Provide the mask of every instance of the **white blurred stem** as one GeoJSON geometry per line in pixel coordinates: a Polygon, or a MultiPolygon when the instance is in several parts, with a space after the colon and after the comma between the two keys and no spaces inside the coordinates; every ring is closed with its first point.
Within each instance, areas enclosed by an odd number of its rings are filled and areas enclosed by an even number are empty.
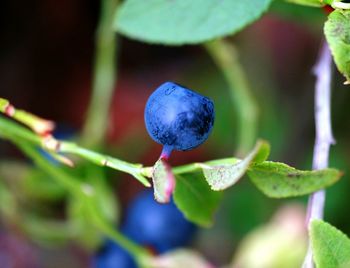
{"type": "MultiPolygon", "coordinates": [[[[315,67],[314,67],[313,71],[316,77],[315,94],[315,126],[316,134],[313,157],[313,169],[322,169],[327,168],[328,164],[329,152],[330,146],[335,143],[332,132],[331,123],[331,69],[332,57],[328,46],[326,42],[324,42],[321,52],[315,67]]],[[[307,216],[307,226],[310,227],[310,222],[314,219],[323,219],[323,214],[326,195],[325,189],[312,194],[309,198],[307,216]]],[[[314,268],[312,248],[309,241],[308,251],[303,264],[303,268],[314,268]]]]}

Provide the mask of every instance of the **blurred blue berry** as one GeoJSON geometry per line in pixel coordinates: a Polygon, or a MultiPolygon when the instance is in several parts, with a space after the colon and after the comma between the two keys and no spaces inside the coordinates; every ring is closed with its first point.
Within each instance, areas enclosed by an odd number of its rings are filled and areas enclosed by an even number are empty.
{"type": "Polygon", "coordinates": [[[136,262],[135,262],[130,254],[118,245],[111,241],[107,241],[105,245],[103,247],[96,255],[93,260],[93,267],[96,268],[137,268],[136,262]]]}
{"type": "Polygon", "coordinates": [[[193,237],[194,233],[196,229],[195,225],[185,219],[181,212],[177,208],[173,202],[166,204],[160,204],[154,200],[153,192],[148,190],[138,195],[129,206],[126,212],[126,219],[123,226],[123,231],[125,234],[136,242],[146,246],[150,246],[155,249],[158,253],[162,253],[171,249],[187,245],[193,237]]]}

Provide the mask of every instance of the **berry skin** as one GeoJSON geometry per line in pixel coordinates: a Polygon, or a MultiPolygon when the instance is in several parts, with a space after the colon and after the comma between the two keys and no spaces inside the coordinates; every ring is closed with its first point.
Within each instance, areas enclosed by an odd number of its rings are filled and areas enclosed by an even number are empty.
{"type": "Polygon", "coordinates": [[[214,104],[210,99],[182,86],[172,82],[166,82],[156,89],[149,98],[146,105],[144,117],[147,130],[152,139],[168,148],[180,151],[190,150],[200,145],[208,138],[214,122],[214,104]]]}
{"type": "Polygon", "coordinates": [[[136,263],[128,252],[123,249],[118,245],[111,241],[107,241],[106,243],[93,259],[93,268],[117,268],[115,267],[122,268],[137,268],[137,267],[136,263]]]}
{"type": "Polygon", "coordinates": [[[182,214],[177,208],[173,202],[166,204],[160,204],[155,201],[152,191],[146,190],[136,197],[127,209],[125,222],[122,229],[125,234],[136,242],[143,245],[155,249],[158,253],[162,253],[168,250],[178,247],[187,245],[193,236],[196,229],[194,225],[186,220],[182,214]]]}

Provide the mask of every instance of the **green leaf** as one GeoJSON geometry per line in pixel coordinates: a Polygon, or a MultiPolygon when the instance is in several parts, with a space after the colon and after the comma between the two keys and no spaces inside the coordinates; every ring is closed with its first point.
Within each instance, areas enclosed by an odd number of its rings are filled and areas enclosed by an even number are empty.
{"type": "Polygon", "coordinates": [[[156,200],[161,203],[166,203],[170,202],[170,199],[175,187],[175,178],[172,172],[170,165],[164,159],[160,158],[155,164],[153,168],[152,181],[153,179],[154,195],[156,200]]]}
{"type": "Polygon", "coordinates": [[[128,37],[146,42],[172,45],[193,44],[198,44],[213,39],[230,35],[237,32],[260,17],[269,7],[271,0],[258,0],[242,1],[222,0],[218,1],[206,0],[146,0],[126,0],[122,4],[117,13],[115,20],[115,29],[128,37]]]}
{"type": "Polygon", "coordinates": [[[268,196],[274,198],[282,198],[298,196],[309,194],[334,184],[342,176],[342,172],[335,169],[330,169],[307,171],[301,171],[282,163],[266,161],[255,165],[250,168],[247,174],[258,189],[268,196]]]}
{"type": "Polygon", "coordinates": [[[201,172],[197,172],[195,173],[189,173],[181,175],[176,175],[176,185],[174,193],[174,201],[176,205],[183,213],[186,218],[191,221],[195,223],[204,227],[210,227],[213,223],[214,214],[218,207],[223,193],[212,191],[209,186],[206,182],[201,172]]]}
{"type": "Polygon", "coordinates": [[[268,143],[264,141],[258,141],[255,147],[249,154],[246,158],[233,164],[225,164],[221,165],[213,166],[202,165],[204,175],[207,181],[213,190],[222,190],[226,189],[236,183],[246,172],[250,166],[254,163],[259,163],[264,161],[268,156],[270,151],[270,147],[268,143]]]}
{"type": "Polygon", "coordinates": [[[311,224],[311,243],[314,255],[314,260],[318,268],[343,268],[350,267],[350,240],[347,236],[337,229],[331,225],[323,221],[319,220],[313,220],[311,224]]]}
{"type": "Polygon", "coordinates": [[[324,28],[324,32],[336,64],[340,72],[346,77],[347,81],[346,83],[350,83],[350,11],[336,10],[330,14],[324,28]]]}

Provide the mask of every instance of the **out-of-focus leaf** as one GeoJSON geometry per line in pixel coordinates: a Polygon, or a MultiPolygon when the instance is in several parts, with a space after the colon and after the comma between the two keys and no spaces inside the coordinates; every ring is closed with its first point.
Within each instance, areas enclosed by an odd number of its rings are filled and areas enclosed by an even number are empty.
{"type": "Polygon", "coordinates": [[[346,83],[350,83],[350,10],[334,10],[329,16],[324,28],[324,32],[336,64],[340,72],[345,76],[347,81],[346,83]]]}
{"type": "Polygon", "coordinates": [[[69,222],[60,221],[51,219],[40,218],[36,216],[30,215],[32,216],[26,216],[21,224],[23,229],[27,235],[37,242],[45,246],[61,246],[66,243],[69,242],[72,237],[75,230],[69,224],[69,222]]]}
{"type": "Polygon", "coordinates": [[[325,4],[319,0],[287,0],[287,2],[288,2],[301,5],[316,7],[323,7],[325,4]]]}
{"type": "Polygon", "coordinates": [[[18,212],[16,201],[13,194],[12,194],[8,188],[3,182],[1,176],[0,178],[0,213],[4,216],[4,220],[11,220],[15,219],[16,215],[18,212]]]}
{"type": "Polygon", "coordinates": [[[181,175],[176,175],[176,185],[174,193],[174,201],[176,205],[183,213],[186,218],[191,221],[195,223],[205,227],[209,227],[213,222],[214,218],[214,214],[219,206],[222,195],[222,193],[212,191],[209,186],[206,182],[200,171],[195,173],[189,173],[181,175]]]}
{"type": "Polygon", "coordinates": [[[73,238],[78,242],[84,247],[88,249],[96,249],[101,242],[101,235],[91,223],[87,209],[84,203],[81,199],[77,199],[71,198],[73,199],[69,199],[68,208],[68,218],[70,226],[74,229],[73,238]]]}
{"type": "Polygon", "coordinates": [[[170,202],[170,199],[175,187],[175,178],[173,174],[170,166],[164,159],[160,158],[155,164],[153,168],[152,181],[153,179],[154,195],[156,200],[161,203],[166,203],[170,202]]]}
{"type": "Polygon", "coordinates": [[[102,218],[103,221],[113,223],[117,222],[119,215],[119,208],[117,200],[114,193],[107,183],[103,168],[93,165],[88,164],[81,167],[79,172],[86,181],[82,185],[82,190],[86,198],[77,199],[75,198],[69,199],[68,208],[68,212],[69,218],[75,229],[76,238],[81,244],[89,249],[94,249],[99,244],[101,239],[100,232],[96,230],[95,226],[92,223],[91,218],[95,216],[90,213],[98,213],[98,217],[102,218]],[[91,209],[91,205],[93,205],[93,209],[91,209]]]}
{"type": "Polygon", "coordinates": [[[203,165],[203,172],[206,179],[209,184],[214,191],[223,190],[231,186],[237,182],[246,172],[250,166],[254,163],[260,163],[264,161],[268,156],[270,151],[270,147],[268,143],[264,141],[259,141],[256,145],[254,149],[250,152],[248,156],[242,160],[234,164],[228,165],[230,164],[211,166],[207,166],[203,165]]]}
{"type": "Polygon", "coordinates": [[[7,160],[9,161],[2,161],[0,164],[0,176],[4,178],[7,182],[23,194],[22,198],[38,199],[40,200],[55,201],[60,200],[64,197],[66,193],[65,189],[48,175],[34,166],[21,162],[13,161],[7,160]]]}
{"type": "Polygon", "coordinates": [[[301,171],[282,163],[266,161],[262,163],[252,166],[247,173],[251,180],[256,186],[260,190],[269,197],[278,198],[284,198],[305,195],[327,187],[335,183],[342,176],[342,172],[335,169],[330,169],[307,171],[301,171]]]}
{"type": "Polygon", "coordinates": [[[263,225],[255,229],[246,236],[241,243],[235,253],[234,259],[230,267],[234,268],[241,267],[249,267],[288,268],[301,267],[307,246],[307,234],[304,225],[305,216],[303,207],[299,205],[288,205],[280,208],[269,223],[263,225]]]}
{"type": "Polygon", "coordinates": [[[196,44],[204,42],[212,39],[226,36],[237,32],[260,17],[269,7],[271,0],[261,0],[239,1],[223,0],[219,1],[205,0],[146,0],[126,0],[119,9],[115,21],[115,29],[121,33],[131,38],[151,43],[158,43],[171,45],[196,44]]]}
{"type": "Polygon", "coordinates": [[[91,185],[93,189],[94,193],[95,204],[105,219],[110,222],[116,222],[119,217],[119,204],[115,194],[110,186],[107,182],[104,172],[103,168],[88,164],[85,170],[85,176],[87,179],[87,185],[91,185]]]}
{"type": "Polygon", "coordinates": [[[305,27],[313,30],[317,30],[317,31],[321,30],[324,22],[325,14],[324,10],[320,8],[316,8],[309,6],[295,5],[281,0],[279,1],[274,1],[270,9],[271,12],[278,15],[278,17],[282,17],[283,19],[290,20],[300,25],[301,23],[305,27]]]}
{"type": "Polygon", "coordinates": [[[67,193],[65,189],[48,175],[40,170],[35,169],[28,172],[27,176],[22,179],[20,184],[23,190],[28,197],[31,198],[43,200],[60,200],[65,197],[66,193],[67,193]]]}
{"type": "Polygon", "coordinates": [[[147,267],[154,268],[176,268],[182,267],[205,268],[214,268],[214,266],[207,261],[197,252],[193,250],[185,249],[176,249],[178,250],[171,251],[165,254],[149,259],[146,263],[147,267]]]}
{"type": "Polygon", "coordinates": [[[314,260],[318,268],[343,268],[350,267],[350,239],[343,233],[331,225],[323,221],[319,220],[313,220],[311,224],[311,240],[314,256],[314,260]]]}

